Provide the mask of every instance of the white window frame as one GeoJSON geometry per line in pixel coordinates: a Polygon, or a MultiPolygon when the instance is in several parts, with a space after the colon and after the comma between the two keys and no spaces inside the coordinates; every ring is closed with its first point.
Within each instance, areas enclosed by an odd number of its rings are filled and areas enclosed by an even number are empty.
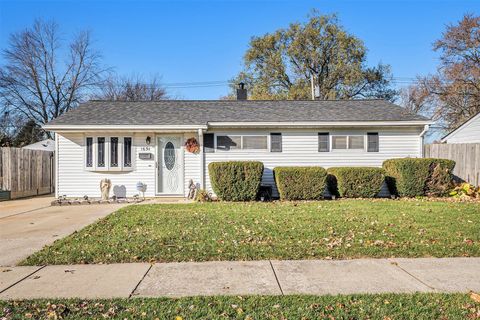
{"type": "Polygon", "coordinates": [[[367,151],[366,147],[367,141],[366,142],[367,136],[366,134],[330,134],[330,151],[335,152],[365,152],[367,151]],[[352,149],[349,147],[350,139],[351,135],[352,136],[359,137],[357,136],[363,137],[363,148],[356,149],[352,149]],[[333,138],[336,137],[345,137],[347,138],[346,143],[346,148],[344,149],[335,149],[333,146],[333,138]]]}
{"type": "Polygon", "coordinates": [[[85,135],[84,138],[83,154],[84,152],[83,161],[84,170],[89,171],[108,171],[112,172],[121,171],[133,171],[135,162],[135,150],[133,137],[130,135],[85,135]],[[132,141],[131,151],[132,155],[132,163],[130,167],[124,166],[123,144],[124,138],[130,138],[132,141]],[[111,138],[118,138],[118,152],[119,162],[117,167],[111,167],[110,159],[111,147],[111,138]],[[105,138],[105,167],[99,167],[97,162],[98,154],[98,138],[105,138]],[[87,138],[92,138],[93,142],[92,151],[93,151],[92,160],[93,164],[91,168],[86,166],[87,154],[87,138]]]}
{"type": "Polygon", "coordinates": [[[223,133],[219,132],[214,134],[214,152],[225,153],[268,153],[270,152],[271,144],[270,133],[238,133],[234,132],[230,133],[223,133]],[[229,150],[222,150],[217,148],[217,137],[220,136],[240,136],[241,138],[241,146],[239,149],[229,150]],[[259,136],[266,137],[267,139],[267,145],[265,149],[243,149],[243,137],[245,136],[259,136]]]}
{"type": "Polygon", "coordinates": [[[119,166],[121,166],[123,172],[124,171],[132,171],[134,167],[135,162],[136,152],[135,154],[134,140],[133,136],[129,135],[125,135],[127,136],[119,136],[119,158],[120,156],[119,166]],[[125,138],[130,138],[131,140],[131,165],[127,168],[124,164],[124,156],[123,152],[124,148],[124,142],[125,138]]]}
{"type": "Polygon", "coordinates": [[[95,142],[95,138],[96,137],[87,135],[87,136],[84,137],[83,154],[84,152],[83,159],[83,165],[85,170],[94,170],[94,169],[96,165],[96,153],[95,142]],[[92,166],[87,166],[87,138],[92,138],[92,166]]]}

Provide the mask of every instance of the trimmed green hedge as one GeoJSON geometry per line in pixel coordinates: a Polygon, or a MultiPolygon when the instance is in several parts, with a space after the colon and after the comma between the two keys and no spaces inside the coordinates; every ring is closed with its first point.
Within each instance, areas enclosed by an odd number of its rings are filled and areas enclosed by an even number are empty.
{"type": "Polygon", "coordinates": [[[452,172],[455,165],[455,161],[446,159],[426,158],[401,158],[387,160],[383,163],[383,167],[388,175],[386,180],[391,193],[405,197],[426,196],[443,196],[447,194],[452,185],[452,172]]]}
{"type": "Polygon", "coordinates": [[[227,162],[213,162],[208,165],[210,179],[213,190],[220,200],[229,201],[251,201],[255,200],[260,187],[264,167],[262,162],[254,161],[229,161],[227,162]]]}
{"type": "Polygon", "coordinates": [[[338,195],[347,198],[373,198],[380,192],[382,185],[385,180],[385,170],[381,168],[363,167],[335,167],[327,169],[328,175],[328,186],[332,195],[338,195]]]}
{"type": "Polygon", "coordinates": [[[276,167],[274,170],[274,175],[277,189],[282,200],[317,200],[322,199],[326,185],[326,181],[327,173],[325,169],[321,167],[276,167]]]}

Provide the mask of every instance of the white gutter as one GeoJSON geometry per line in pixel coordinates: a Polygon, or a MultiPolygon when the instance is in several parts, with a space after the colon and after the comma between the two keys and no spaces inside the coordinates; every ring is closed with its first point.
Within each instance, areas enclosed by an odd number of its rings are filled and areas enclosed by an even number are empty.
{"type": "Polygon", "coordinates": [[[328,127],[340,127],[359,126],[363,127],[368,126],[415,126],[432,124],[433,122],[429,120],[422,120],[420,121],[327,121],[323,122],[319,121],[295,122],[209,122],[208,125],[213,128],[218,127],[232,127],[236,128],[247,127],[245,128],[254,127],[328,127]]]}
{"type": "Polygon", "coordinates": [[[420,137],[421,137],[423,138],[426,133],[429,129],[429,125],[428,124],[424,126],[424,130],[420,133],[420,137]]]}
{"type": "Polygon", "coordinates": [[[199,129],[207,129],[207,125],[47,125],[49,124],[43,126],[43,129],[49,131],[78,131],[76,130],[85,131],[94,131],[98,130],[103,131],[141,131],[164,130],[182,130],[180,131],[190,130],[195,131],[199,129]]]}
{"type": "Polygon", "coordinates": [[[209,122],[208,125],[47,125],[42,128],[48,131],[67,131],[71,132],[98,131],[160,131],[179,132],[205,130],[209,128],[272,128],[284,127],[285,128],[296,128],[301,127],[305,128],[326,127],[346,127],[355,126],[359,127],[380,126],[417,126],[422,125],[427,126],[434,123],[429,121],[421,120],[423,121],[329,121],[283,122],[209,122]]]}
{"type": "Polygon", "coordinates": [[[59,137],[57,133],[56,132],[54,137],[55,141],[55,145],[54,160],[55,172],[54,170],[55,188],[55,198],[58,199],[59,197],[59,187],[58,189],[59,183],[58,179],[59,175],[58,173],[59,167],[59,147],[58,149],[59,141],[59,137]]]}
{"type": "Polygon", "coordinates": [[[421,139],[420,140],[421,146],[420,144],[421,152],[421,157],[424,158],[424,136],[429,129],[429,125],[425,125],[423,130],[419,135],[421,139]]]}

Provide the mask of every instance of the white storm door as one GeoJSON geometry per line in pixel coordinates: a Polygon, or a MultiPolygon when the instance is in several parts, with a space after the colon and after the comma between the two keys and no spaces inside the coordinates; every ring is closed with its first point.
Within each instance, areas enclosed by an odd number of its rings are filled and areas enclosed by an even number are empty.
{"type": "Polygon", "coordinates": [[[184,179],[183,181],[184,170],[182,140],[181,136],[161,136],[157,138],[158,153],[157,170],[157,194],[174,195],[184,195],[184,179]]]}

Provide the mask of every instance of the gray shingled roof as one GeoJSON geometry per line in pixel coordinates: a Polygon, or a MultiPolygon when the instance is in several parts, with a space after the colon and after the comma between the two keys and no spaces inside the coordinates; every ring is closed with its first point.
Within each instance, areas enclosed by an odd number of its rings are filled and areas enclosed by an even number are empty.
{"type": "Polygon", "coordinates": [[[201,101],[188,100],[164,100],[166,101],[146,102],[90,101],[83,104],[52,121],[47,125],[205,125],[212,122],[291,122],[314,121],[322,122],[327,121],[413,121],[417,120],[424,121],[429,119],[410,113],[402,107],[383,100],[339,100],[317,101],[305,100],[259,101],[249,100],[245,101],[229,100],[201,101]]]}

